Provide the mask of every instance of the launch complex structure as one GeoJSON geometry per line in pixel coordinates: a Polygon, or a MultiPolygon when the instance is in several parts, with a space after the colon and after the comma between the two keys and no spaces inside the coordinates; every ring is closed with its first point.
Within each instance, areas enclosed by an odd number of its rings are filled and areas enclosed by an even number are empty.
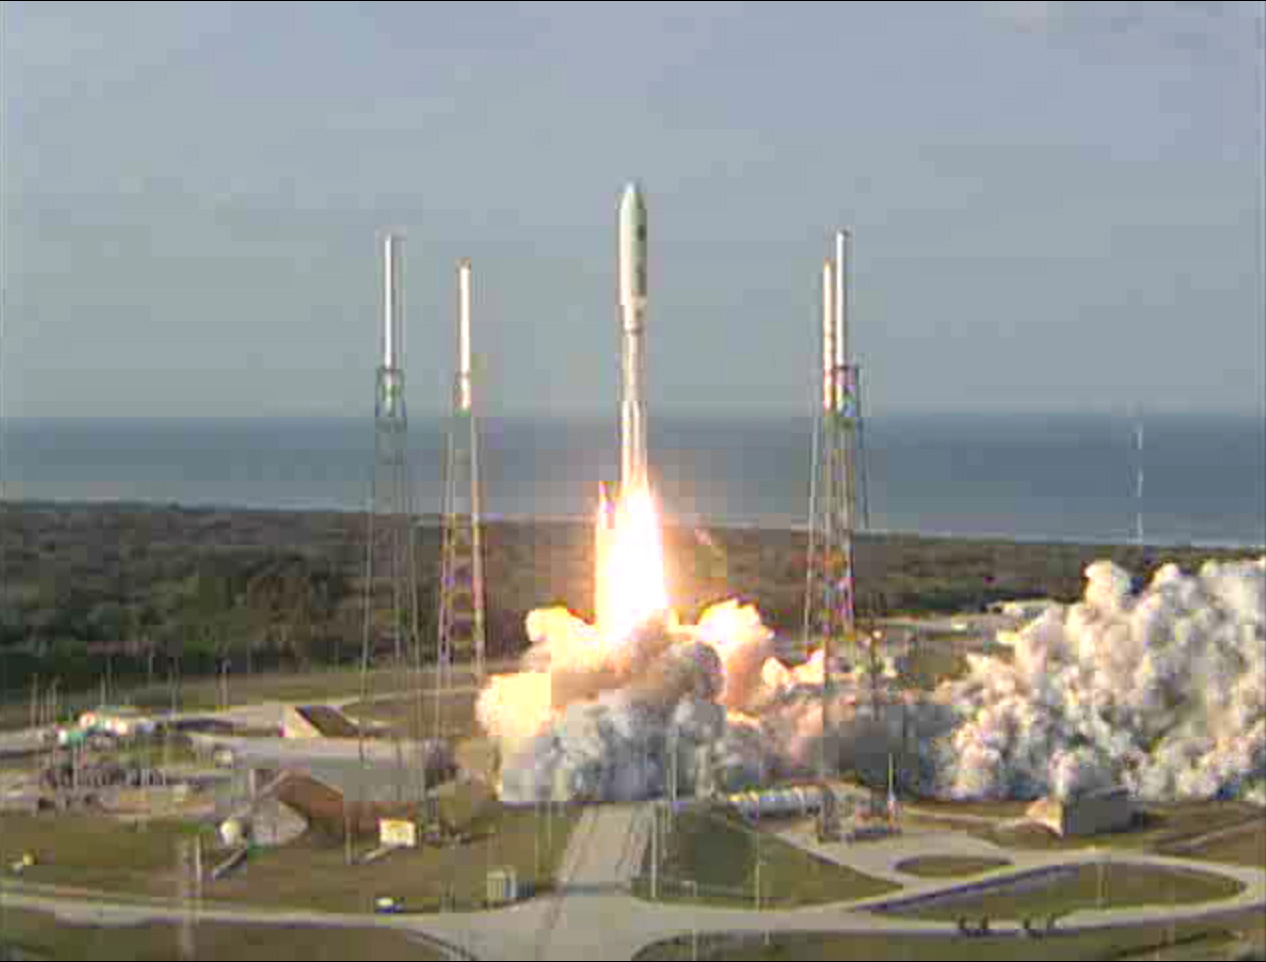
{"type": "MultiPolygon", "coordinates": [[[[424,641],[421,637],[417,529],[409,467],[408,417],[405,403],[403,237],[388,232],[383,239],[381,362],[377,370],[375,400],[375,450],[367,525],[361,665],[361,701],[369,700],[371,670],[385,655],[402,692],[411,687],[415,700],[413,725],[421,753],[415,774],[422,784],[406,787],[406,762],[398,733],[396,739],[398,798],[427,798],[425,723],[424,641]],[[375,621],[375,594],[385,580],[390,597],[388,622],[380,624],[375,621]]],[[[458,263],[457,364],[448,439],[434,672],[432,732],[436,738],[445,738],[445,706],[454,685],[453,668],[456,661],[469,665],[478,686],[484,678],[485,638],[482,520],[477,425],[471,341],[472,266],[468,258],[458,263]]],[[[359,728],[362,769],[366,759],[363,728],[359,728]]]]}
{"type": "Polygon", "coordinates": [[[414,545],[414,520],[408,450],[408,428],[403,361],[403,291],[402,262],[403,237],[389,233],[383,238],[383,329],[381,362],[377,370],[375,400],[375,450],[367,524],[365,589],[367,597],[364,613],[362,654],[363,666],[368,669],[378,635],[372,620],[375,566],[384,564],[391,595],[391,615],[386,632],[393,661],[401,666],[416,643],[418,630],[416,551],[414,545]]]}
{"type": "MultiPolygon", "coordinates": [[[[821,377],[813,444],[807,574],[804,622],[804,645],[810,649],[818,641],[822,647],[823,677],[821,700],[822,726],[818,773],[824,789],[819,821],[819,836],[830,839],[838,835],[839,822],[826,784],[838,774],[839,748],[832,706],[837,694],[834,676],[842,661],[855,671],[860,660],[856,620],[854,538],[858,525],[858,486],[861,434],[860,368],[851,360],[849,324],[851,289],[852,234],[847,230],[836,233],[834,259],[827,259],[822,266],[821,351],[821,377]]],[[[873,644],[870,662],[873,700],[878,702],[873,644]]]]}
{"type": "MultiPolygon", "coordinates": [[[[383,237],[383,261],[381,361],[377,369],[374,414],[375,449],[366,522],[367,530],[363,585],[363,607],[360,698],[363,704],[369,699],[370,668],[385,653],[402,685],[408,680],[410,664],[416,674],[418,723],[422,714],[422,649],[419,629],[418,566],[412,484],[409,468],[408,418],[405,399],[404,334],[403,236],[388,232],[383,237]],[[385,580],[390,597],[388,621],[385,627],[375,623],[375,596],[379,580],[385,580]],[[388,644],[381,644],[384,633],[388,644]]],[[[406,767],[399,733],[395,738],[397,795],[404,798],[406,767]]],[[[361,768],[366,764],[364,725],[357,724],[361,768]]],[[[425,757],[418,766],[421,794],[425,795],[425,757]]]]}
{"type": "Polygon", "coordinates": [[[472,269],[470,259],[462,259],[458,266],[458,361],[448,438],[438,614],[438,645],[436,670],[435,735],[443,738],[444,717],[443,706],[447,692],[452,686],[452,668],[455,657],[470,664],[475,686],[483,684],[485,669],[485,619],[482,544],[482,516],[477,427],[471,342],[472,269]]]}
{"type": "MultiPolygon", "coordinates": [[[[860,637],[857,622],[853,539],[859,526],[859,463],[862,455],[860,370],[850,354],[852,233],[846,229],[835,234],[834,257],[823,262],[821,276],[821,361],[814,387],[815,409],[803,638],[808,650],[821,646],[823,677],[821,700],[822,728],[818,766],[824,798],[834,798],[826,786],[840,774],[836,675],[846,669],[858,680],[869,671],[872,704],[879,713],[877,638],[860,637]]],[[[417,718],[419,735],[423,725],[423,644],[419,634],[416,524],[410,494],[403,360],[402,237],[389,233],[384,240],[382,359],[378,369],[375,408],[375,465],[368,522],[361,694],[366,698],[370,665],[383,633],[373,619],[374,567],[384,567],[391,594],[390,621],[385,628],[398,678],[407,678],[406,659],[411,654],[417,670],[417,718]]],[[[457,361],[447,447],[435,658],[433,734],[444,739],[444,704],[452,688],[455,664],[469,665],[476,687],[484,682],[486,654],[478,425],[472,356],[472,266],[463,258],[457,269],[457,361]]],[[[617,308],[620,339],[621,393],[619,407],[620,486],[614,498],[602,487],[595,533],[596,625],[628,630],[605,578],[608,552],[617,551],[615,508],[641,496],[650,499],[643,343],[648,295],[647,203],[638,184],[628,184],[619,204],[617,246],[617,308]]],[[[838,835],[838,817],[832,804],[822,804],[819,831],[825,836],[838,835]]]]}

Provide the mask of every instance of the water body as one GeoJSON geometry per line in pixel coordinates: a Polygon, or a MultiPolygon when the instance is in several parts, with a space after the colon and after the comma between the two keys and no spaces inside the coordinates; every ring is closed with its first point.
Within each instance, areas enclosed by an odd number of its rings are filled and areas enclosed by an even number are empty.
{"type": "MultiPolygon", "coordinates": [[[[1027,416],[904,415],[869,418],[863,430],[870,529],[931,535],[1112,543],[1133,540],[1138,507],[1134,423],[1103,416],[1027,416]]],[[[366,503],[374,435],[369,419],[169,420],[10,420],[3,425],[2,487],[8,500],[127,501],[285,509],[362,510],[366,503]]],[[[650,443],[656,484],[668,516],[698,523],[803,526],[807,513],[812,441],[812,421],[662,418],[652,420],[650,443]]],[[[1142,510],[1148,543],[1259,547],[1266,544],[1266,429],[1259,418],[1226,416],[1155,416],[1146,421],[1142,510]]],[[[619,474],[614,420],[485,419],[481,424],[485,501],[489,515],[507,517],[589,517],[600,481],[619,474]]],[[[442,506],[446,420],[416,417],[409,428],[416,510],[436,514],[442,506]]]]}

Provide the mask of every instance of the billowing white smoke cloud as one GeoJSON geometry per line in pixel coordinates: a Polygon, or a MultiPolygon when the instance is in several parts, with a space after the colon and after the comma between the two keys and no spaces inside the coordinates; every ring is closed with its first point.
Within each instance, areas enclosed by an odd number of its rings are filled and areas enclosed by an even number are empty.
{"type": "Polygon", "coordinates": [[[777,687],[793,684],[789,671],[771,687],[765,680],[773,636],[753,608],[727,602],[709,609],[697,625],[680,625],[670,618],[648,625],[618,644],[601,639],[593,627],[560,608],[533,612],[528,619],[529,648],[522,673],[494,677],[479,698],[476,717],[501,748],[501,798],[511,802],[583,799],[629,800],[667,793],[673,776],[683,797],[710,786],[731,790],[760,781],[776,760],[757,717],[743,714],[767,702],[777,687]]]}
{"type": "Polygon", "coordinates": [[[955,730],[930,747],[938,792],[955,797],[1027,797],[1052,792],[1061,796],[1111,783],[1125,784],[1136,795],[1148,799],[1202,798],[1239,793],[1266,774],[1266,560],[1205,564],[1196,575],[1184,575],[1174,564],[1160,568],[1144,591],[1133,595],[1129,574],[1108,561],[1097,561],[1087,568],[1084,601],[1065,608],[1051,609],[1019,633],[1012,665],[995,658],[974,658],[967,678],[941,687],[936,697],[959,715],[955,730]]]}
{"type": "MultiPolygon", "coordinates": [[[[1202,797],[1244,790],[1266,776],[1266,560],[1208,565],[1191,577],[1170,566],[1160,569],[1147,589],[1135,597],[1128,573],[1103,560],[1089,566],[1084,601],[1049,611],[1020,632],[1013,661],[972,655],[969,674],[902,712],[896,704],[871,717],[863,673],[837,679],[839,696],[831,706],[845,760],[898,748],[907,724],[911,743],[921,746],[923,788],[950,797],[1034,797],[1120,782],[1147,798],[1202,797]]],[[[766,778],[813,771],[821,744],[822,654],[798,669],[788,669],[772,657],[772,635],[753,608],[728,602],[708,610],[695,626],[669,620],[646,626],[627,641],[613,644],[562,608],[537,611],[528,617],[529,649],[521,674],[494,677],[477,702],[478,719],[500,746],[503,800],[514,802],[580,799],[630,800],[667,793],[674,772],[682,796],[711,787],[733,791],[766,778]]]]}

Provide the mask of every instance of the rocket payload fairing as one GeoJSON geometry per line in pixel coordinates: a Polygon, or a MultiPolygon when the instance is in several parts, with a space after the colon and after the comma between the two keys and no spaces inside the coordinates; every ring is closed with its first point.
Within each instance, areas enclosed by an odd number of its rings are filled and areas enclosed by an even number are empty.
{"type": "Polygon", "coordinates": [[[624,191],[619,208],[618,253],[618,301],[620,325],[622,390],[620,412],[621,436],[621,487],[624,492],[647,484],[647,452],[645,406],[642,395],[643,379],[643,358],[642,341],[647,301],[647,216],[645,203],[637,184],[629,184],[624,191]]]}

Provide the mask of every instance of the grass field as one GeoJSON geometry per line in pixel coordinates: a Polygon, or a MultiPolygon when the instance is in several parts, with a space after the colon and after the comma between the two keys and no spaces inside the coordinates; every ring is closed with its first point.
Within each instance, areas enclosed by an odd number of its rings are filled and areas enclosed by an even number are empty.
{"type": "MultiPolygon", "coordinates": [[[[1210,923],[1177,924],[1172,930],[1165,926],[1135,926],[1042,938],[997,936],[968,938],[940,936],[785,934],[771,936],[767,946],[761,935],[740,939],[710,936],[699,939],[699,959],[723,959],[738,962],[787,962],[848,959],[905,960],[916,962],[947,960],[1042,962],[1082,959],[1205,959],[1238,957],[1246,942],[1260,949],[1266,942],[1262,919],[1254,913],[1246,913],[1210,923]]],[[[689,936],[651,946],[635,957],[642,962],[681,960],[692,958],[689,936]]]]}
{"type": "Polygon", "coordinates": [[[969,876],[1010,865],[1009,861],[998,859],[957,857],[953,856],[931,856],[911,859],[900,863],[896,866],[898,871],[926,878],[951,878],[969,876]]]}
{"type": "Polygon", "coordinates": [[[1178,843],[1160,847],[1163,853],[1189,858],[1237,864],[1266,870],[1266,814],[1261,818],[1207,841],[1194,845],[1178,843]]]}
{"type": "Polygon", "coordinates": [[[178,841],[193,837],[199,830],[185,823],[154,821],[139,829],[105,816],[48,813],[37,815],[6,814],[0,824],[0,867],[6,867],[29,851],[35,855],[38,863],[23,874],[24,881],[160,896],[173,894],[178,841]]]}
{"type": "Polygon", "coordinates": [[[1032,803],[1027,801],[1006,800],[998,801],[952,801],[932,799],[921,799],[910,804],[909,811],[951,817],[958,815],[964,815],[976,818],[992,818],[1002,821],[1022,817],[1032,803]]]}
{"type": "MultiPolygon", "coordinates": [[[[194,937],[195,959],[220,960],[293,960],[297,962],[320,962],[358,958],[381,960],[419,960],[425,962],[446,958],[428,947],[396,932],[378,929],[347,929],[253,925],[225,925],[204,923],[197,926],[194,937]]],[[[30,958],[56,960],[167,960],[181,958],[178,929],[171,925],[104,927],[70,925],[44,913],[11,909],[2,914],[3,929],[0,935],[0,957],[8,958],[5,949],[15,949],[30,958]]]]}
{"type": "Polygon", "coordinates": [[[1194,869],[1174,870],[1149,866],[1132,866],[1108,862],[1101,866],[1083,866],[1044,880],[925,903],[911,908],[895,910],[894,914],[930,919],[955,920],[961,917],[1020,920],[1027,917],[1047,917],[1072,911],[1098,908],[1117,909],[1151,905],[1183,905],[1227,898],[1236,894],[1243,888],[1237,882],[1194,869]]]}
{"type": "MultiPolygon", "coordinates": [[[[432,691],[424,691],[422,701],[422,716],[419,724],[417,695],[378,699],[363,703],[355,703],[345,707],[344,714],[348,717],[387,726],[387,731],[409,738],[429,738],[435,736],[437,698],[432,691]]],[[[445,696],[439,704],[442,709],[439,718],[445,737],[464,738],[481,732],[474,716],[474,709],[477,693],[468,687],[445,696]]]]}
{"type": "MultiPolygon", "coordinates": [[[[230,706],[237,706],[271,702],[302,703],[358,699],[362,692],[362,678],[359,669],[342,666],[295,672],[279,671],[255,674],[235,674],[230,677],[228,692],[230,706]]],[[[165,714],[172,706],[172,693],[165,680],[158,679],[151,685],[141,683],[121,687],[109,694],[110,703],[134,706],[145,711],[165,714]]],[[[221,689],[217,679],[205,677],[184,680],[176,705],[178,712],[211,711],[221,708],[221,689]]],[[[394,668],[374,668],[368,673],[366,687],[371,696],[411,690],[417,679],[412,670],[403,674],[394,668]]],[[[59,704],[59,720],[68,720],[87,710],[98,707],[101,702],[100,688],[62,694],[59,704]]],[[[27,728],[31,720],[29,704],[20,696],[0,704],[0,731],[27,728]]],[[[467,685],[471,679],[458,665],[455,669],[456,684],[467,685]]],[[[421,676],[425,688],[432,684],[432,673],[426,669],[421,676]]]]}
{"type": "MultiPolygon", "coordinates": [[[[389,895],[403,899],[408,911],[435,911],[447,894],[455,909],[481,908],[485,896],[488,870],[513,866],[523,894],[549,891],[579,812],[562,808],[551,815],[543,810],[538,820],[532,810],[504,808],[495,802],[464,820],[454,816],[449,821],[471,832],[471,841],[460,845],[401,850],[371,864],[347,866],[343,843],[312,833],[282,848],[255,850],[240,869],[220,881],[207,885],[206,898],[218,901],[277,906],[296,906],[336,912],[369,911],[374,896],[389,895]]],[[[355,848],[364,854],[373,844],[362,841],[355,848]]]]}
{"type": "MultiPolygon", "coordinates": [[[[661,901],[694,901],[696,889],[681,884],[681,880],[691,880],[698,885],[697,894],[699,903],[716,906],[753,906],[755,902],[756,862],[756,840],[759,836],[761,907],[780,908],[853,900],[893,892],[900,887],[816,857],[777,838],[748,829],[735,817],[714,813],[687,813],[678,814],[673,831],[668,835],[659,874],[661,901]]],[[[648,847],[642,872],[634,886],[635,895],[650,898],[650,851],[648,847]]]]}
{"type": "Polygon", "coordinates": [[[1064,851],[1092,847],[1165,852],[1173,846],[1214,832],[1266,821],[1266,816],[1261,808],[1251,803],[1234,801],[1208,801],[1164,804],[1148,804],[1136,811],[1134,823],[1129,829],[1090,836],[1061,838],[1046,828],[1032,824],[1004,826],[972,825],[953,820],[954,815],[988,815],[992,810],[1002,822],[1010,810],[1020,815],[1026,803],[917,803],[913,817],[921,824],[936,824],[942,817],[947,826],[964,830],[982,839],[1002,846],[1025,850],[1064,851]]]}
{"type": "MultiPolygon", "coordinates": [[[[329,834],[310,832],[289,846],[255,850],[242,868],[219,882],[206,882],[205,895],[209,900],[351,912],[370,910],[374,895],[389,894],[404,898],[412,910],[438,909],[441,897],[451,893],[457,907],[476,908],[485,896],[488,869],[513,866],[523,892],[549,890],[578,814],[575,809],[559,809],[551,816],[542,811],[538,827],[535,813],[456,793],[440,802],[446,822],[471,834],[467,844],[396,852],[372,864],[347,866],[343,842],[329,834]]],[[[38,862],[23,874],[23,881],[146,896],[170,896],[175,890],[178,842],[197,833],[198,829],[182,823],[155,822],[140,830],[102,816],[6,815],[0,827],[0,865],[8,865],[31,851],[38,862]]],[[[221,857],[210,834],[204,836],[206,866],[213,866],[221,857]]],[[[375,840],[357,839],[354,852],[362,855],[377,844],[375,840]]]]}

